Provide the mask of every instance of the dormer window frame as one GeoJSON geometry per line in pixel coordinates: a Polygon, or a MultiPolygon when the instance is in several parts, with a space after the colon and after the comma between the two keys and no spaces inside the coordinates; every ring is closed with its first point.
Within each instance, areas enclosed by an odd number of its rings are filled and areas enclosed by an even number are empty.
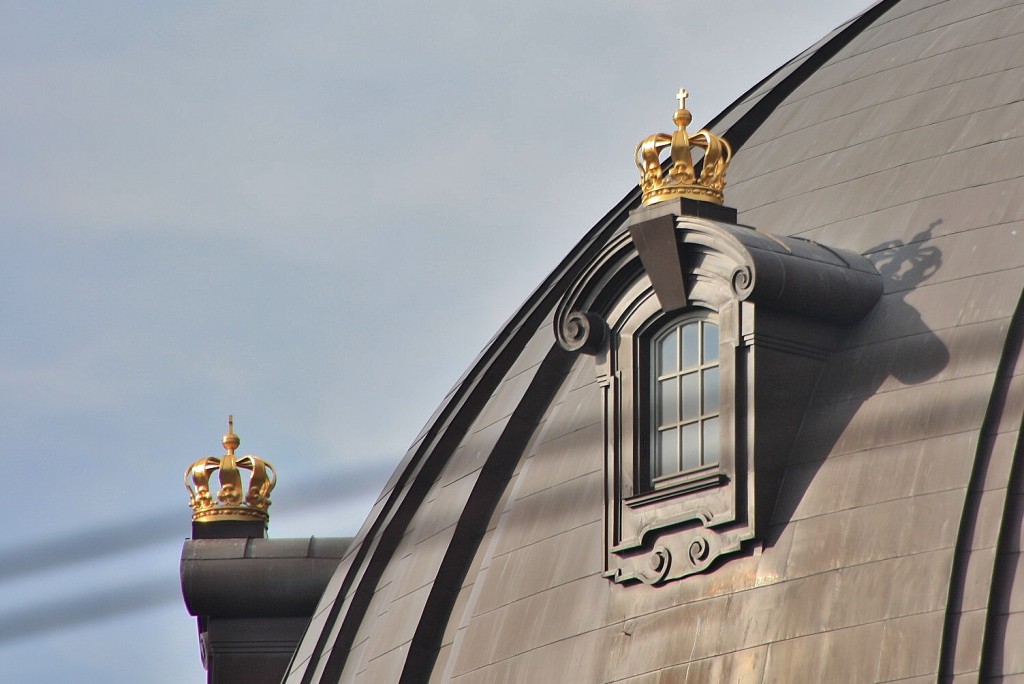
{"type": "MultiPolygon", "coordinates": [[[[626,290],[607,316],[609,342],[607,352],[596,355],[597,382],[604,388],[606,436],[605,454],[606,470],[610,475],[606,480],[606,575],[618,582],[640,581],[655,583],[666,579],[672,548],[656,542],[673,528],[702,529],[734,523],[746,511],[738,509],[737,438],[735,426],[746,419],[735,411],[746,403],[735,399],[746,390],[735,371],[739,328],[738,307],[723,297],[714,303],[703,301],[680,311],[665,312],[649,278],[642,273],[632,287],[626,290]],[[657,452],[651,443],[652,423],[652,344],[670,327],[688,321],[713,321],[718,327],[719,460],[683,470],[656,481],[650,477],[650,462],[657,452]]],[[[709,551],[718,544],[686,533],[689,542],[709,551]]],[[[698,552],[692,571],[698,571],[704,558],[698,552]]],[[[683,565],[676,559],[675,567],[678,571],[683,565]]]]}
{"type": "Polygon", "coordinates": [[[605,457],[605,575],[615,582],[658,584],[709,570],[721,556],[749,549],[766,534],[780,481],[822,365],[846,327],[856,324],[875,305],[882,291],[880,275],[864,256],[795,238],[772,235],[737,224],[734,209],[686,199],[662,202],[633,212],[627,226],[605,244],[576,275],[555,311],[555,335],[563,349],[593,355],[604,411],[605,457]],[[650,458],[649,421],[651,382],[648,358],[652,336],[680,317],[701,312],[716,316],[719,329],[720,458],[718,464],[689,470],[653,483],[642,460],[650,458]]]}
{"type": "MultiPolygon", "coordinates": [[[[728,365],[735,352],[722,344],[720,312],[704,307],[692,307],[683,312],[663,313],[652,290],[640,299],[613,333],[615,348],[606,360],[598,359],[598,374],[610,382],[615,375],[615,402],[621,405],[616,442],[608,447],[615,452],[614,460],[623,484],[617,495],[627,507],[636,508],[710,487],[732,478],[734,464],[731,428],[735,423],[734,401],[727,400],[738,388],[724,383],[724,378],[735,377],[728,365]],[[659,337],[685,322],[711,322],[718,330],[715,351],[717,405],[712,413],[700,413],[690,424],[699,424],[713,417],[716,421],[717,454],[714,461],[700,463],[691,468],[682,468],[658,477],[652,473],[659,452],[653,435],[657,432],[656,379],[653,368],[655,362],[654,345],[659,337]]],[[[700,364],[700,368],[706,371],[709,364],[700,364]]],[[[616,540],[614,546],[620,547],[623,540],[616,540]]]]}

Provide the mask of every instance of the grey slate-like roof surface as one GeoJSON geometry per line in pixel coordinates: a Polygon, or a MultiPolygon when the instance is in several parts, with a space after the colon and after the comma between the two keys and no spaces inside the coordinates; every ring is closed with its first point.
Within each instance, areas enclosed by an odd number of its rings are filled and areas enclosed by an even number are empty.
{"type": "MultiPolygon", "coordinates": [[[[796,235],[869,255],[886,282],[882,300],[827,362],[791,457],[763,552],[729,559],[712,570],[659,588],[615,585],[602,576],[604,487],[600,398],[592,357],[566,358],[553,343],[550,314],[560,285],[596,239],[617,229],[634,197],[627,197],[498,335],[437,412],[384,493],[327,590],[287,681],[387,682],[402,681],[769,682],[977,681],[978,673],[1011,682],[1024,673],[1024,575],[1020,523],[1024,500],[1024,467],[1016,456],[1024,401],[1023,319],[1017,314],[1024,275],[1024,142],[1024,6],[1017,2],[905,0],[894,4],[808,75],[750,130],[730,167],[726,197],[744,223],[775,234],[796,235]]],[[[831,44],[828,38],[761,84],[720,118],[719,132],[733,128],[831,44]]]]}

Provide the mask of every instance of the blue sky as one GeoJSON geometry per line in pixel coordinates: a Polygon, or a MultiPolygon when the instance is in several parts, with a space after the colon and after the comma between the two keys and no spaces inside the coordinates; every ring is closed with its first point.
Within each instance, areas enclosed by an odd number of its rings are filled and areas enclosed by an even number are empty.
{"type": "Polygon", "coordinates": [[[184,611],[177,579],[179,553],[191,519],[181,475],[195,458],[218,454],[230,412],[244,451],[275,463],[281,480],[272,505],[271,537],[353,535],[384,481],[437,404],[502,322],[585,231],[637,182],[632,149],[646,134],[669,129],[677,88],[687,87],[695,123],[704,123],[762,77],[864,7],[865,0],[728,0],[716,2],[525,2],[242,3],[0,2],[0,411],[0,460],[6,468],[0,565],[0,662],[9,681],[202,682],[194,620],[184,611]]]}

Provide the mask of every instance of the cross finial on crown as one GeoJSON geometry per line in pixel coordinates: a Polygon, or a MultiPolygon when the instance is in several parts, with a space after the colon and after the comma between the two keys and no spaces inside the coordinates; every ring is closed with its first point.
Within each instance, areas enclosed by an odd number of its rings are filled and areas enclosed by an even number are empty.
{"type": "Polygon", "coordinates": [[[233,431],[233,415],[229,415],[228,421],[229,425],[229,432],[223,436],[222,445],[228,450],[228,454],[233,455],[240,444],[240,439],[233,431]]]}
{"type": "Polygon", "coordinates": [[[676,98],[679,102],[679,109],[685,109],[686,105],[686,100],[688,97],[688,92],[684,88],[680,88],[678,94],[677,92],[676,98]]]}

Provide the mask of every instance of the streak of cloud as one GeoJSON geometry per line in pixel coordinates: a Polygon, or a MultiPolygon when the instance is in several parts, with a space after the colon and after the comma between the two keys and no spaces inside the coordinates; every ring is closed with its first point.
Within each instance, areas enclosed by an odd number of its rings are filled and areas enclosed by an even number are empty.
{"type": "Polygon", "coordinates": [[[98,591],[94,590],[73,598],[40,602],[7,614],[0,613],[0,643],[26,639],[42,633],[50,632],[111,618],[126,613],[139,611],[182,600],[180,591],[174,591],[175,587],[161,580],[149,580],[98,591]]]}
{"type": "MultiPolygon", "coordinates": [[[[188,510],[183,505],[180,510],[159,512],[143,516],[134,515],[128,520],[79,530],[55,537],[0,549],[0,581],[10,580],[20,576],[51,570],[81,562],[102,558],[167,541],[169,537],[179,536],[183,538],[189,534],[188,510]]],[[[289,487],[303,494],[287,500],[289,511],[323,505],[327,502],[338,501],[382,486],[393,468],[391,461],[368,464],[356,469],[321,472],[289,487]]]]}

